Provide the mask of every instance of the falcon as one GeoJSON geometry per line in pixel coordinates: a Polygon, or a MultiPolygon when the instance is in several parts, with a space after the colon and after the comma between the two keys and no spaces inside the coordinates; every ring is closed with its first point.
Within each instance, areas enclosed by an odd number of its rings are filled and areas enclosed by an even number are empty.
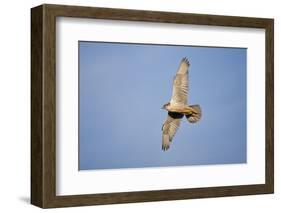
{"type": "Polygon", "coordinates": [[[180,125],[181,120],[185,116],[187,120],[191,123],[195,123],[200,120],[201,116],[202,116],[201,109],[199,105],[188,105],[188,101],[189,85],[188,76],[190,64],[186,57],[181,60],[180,64],[173,81],[173,87],[172,96],[170,102],[164,104],[162,108],[168,111],[167,117],[162,127],[162,150],[166,151],[169,149],[174,136],[175,136],[176,132],[180,125]]]}

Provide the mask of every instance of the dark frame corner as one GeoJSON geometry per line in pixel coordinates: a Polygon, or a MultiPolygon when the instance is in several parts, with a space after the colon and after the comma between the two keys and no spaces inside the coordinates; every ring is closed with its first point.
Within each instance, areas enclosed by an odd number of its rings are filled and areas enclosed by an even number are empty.
{"type": "Polygon", "coordinates": [[[183,199],[228,196],[260,194],[274,193],[274,20],[272,19],[226,16],[190,14],[133,10],[87,7],[56,5],[51,5],[45,4],[31,9],[31,203],[39,207],[45,208],[90,205],[123,203],[140,202],[183,199]],[[55,65],[56,61],[55,54],[55,32],[56,18],[56,16],[103,19],[168,23],[224,26],[258,28],[263,28],[266,32],[266,134],[265,140],[266,144],[266,183],[257,185],[228,186],[188,189],[178,189],[151,191],[112,193],[101,194],[56,196],[56,130],[55,126],[56,122],[56,101],[55,92],[56,88],[55,81],[55,65]]]}

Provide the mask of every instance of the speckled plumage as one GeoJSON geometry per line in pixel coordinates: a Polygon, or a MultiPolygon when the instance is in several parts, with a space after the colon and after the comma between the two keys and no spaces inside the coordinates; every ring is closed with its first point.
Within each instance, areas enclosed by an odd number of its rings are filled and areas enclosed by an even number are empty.
{"type": "Polygon", "coordinates": [[[190,123],[195,123],[200,120],[202,114],[201,109],[199,105],[188,105],[188,93],[189,85],[188,76],[190,64],[187,58],[183,58],[181,61],[173,82],[173,88],[172,97],[169,103],[166,104],[162,107],[168,111],[168,115],[162,127],[162,150],[167,151],[170,147],[170,145],[180,125],[181,120],[184,115],[190,123]]]}

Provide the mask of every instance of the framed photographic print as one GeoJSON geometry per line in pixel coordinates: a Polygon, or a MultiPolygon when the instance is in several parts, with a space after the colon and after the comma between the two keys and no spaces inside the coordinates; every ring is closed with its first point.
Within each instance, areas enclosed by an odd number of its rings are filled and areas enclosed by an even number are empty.
{"type": "Polygon", "coordinates": [[[44,208],[185,199],[273,193],[274,189],[274,133],[274,19],[191,14],[72,6],[46,4],[31,9],[31,132],[31,204],[44,208]]]}

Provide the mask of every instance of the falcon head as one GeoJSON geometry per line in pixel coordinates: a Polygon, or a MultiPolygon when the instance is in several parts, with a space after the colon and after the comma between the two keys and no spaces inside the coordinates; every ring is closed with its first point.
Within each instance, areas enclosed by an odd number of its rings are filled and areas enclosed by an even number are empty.
{"type": "Polygon", "coordinates": [[[162,106],[162,109],[164,109],[168,110],[169,105],[170,107],[170,102],[165,104],[162,106]]]}

